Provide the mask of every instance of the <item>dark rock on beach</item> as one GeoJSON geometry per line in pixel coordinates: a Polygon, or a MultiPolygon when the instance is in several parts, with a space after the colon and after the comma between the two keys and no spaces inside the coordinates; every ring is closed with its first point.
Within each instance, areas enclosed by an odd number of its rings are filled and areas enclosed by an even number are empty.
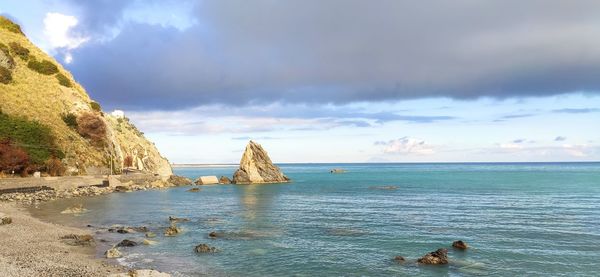
{"type": "Polygon", "coordinates": [[[59,239],[63,240],[66,244],[74,246],[90,246],[94,244],[94,240],[92,236],[90,235],[79,235],[71,234],[62,237],[59,239]]]}
{"type": "Polygon", "coordinates": [[[455,241],[452,243],[452,247],[458,249],[462,250],[466,250],[468,248],[468,244],[461,240],[457,240],[459,241],[455,241]]]}
{"type": "Polygon", "coordinates": [[[441,248],[433,252],[431,252],[420,258],[416,261],[420,264],[437,265],[448,264],[448,258],[447,256],[448,250],[444,248],[441,248]]]}
{"type": "Polygon", "coordinates": [[[215,247],[212,247],[206,244],[200,244],[195,247],[195,252],[200,253],[214,253],[218,251],[215,247]]]}
{"type": "Polygon", "coordinates": [[[7,225],[12,223],[12,218],[7,216],[2,216],[4,217],[1,217],[0,221],[0,225],[7,225]]]}

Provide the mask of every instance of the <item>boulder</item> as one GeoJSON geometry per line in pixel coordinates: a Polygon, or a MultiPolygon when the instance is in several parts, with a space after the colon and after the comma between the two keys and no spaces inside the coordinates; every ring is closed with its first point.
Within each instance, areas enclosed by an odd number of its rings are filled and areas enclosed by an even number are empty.
{"type": "Polygon", "coordinates": [[[448,264],[448,258],[447,256],[448,250],[444,248],[441,248],[433,252],[431,252],[420,258],[416,261],[420,264],[437,265],[448,264]]]}
{"type": "Polygon", "coordinates": [[[197,185],[203,185],[214,184],[218,184],[219,182],[218,178],[215,176],[202,176],[197,179],[196,179],[194,183],[197,185]]]}
{"type": "Polygon", "coordinates": [[[278,167],[273,164],[267,153],[260,144],[250,141],[246,148],[241,160],[239,169],[234,173],[233,180],[234,185],[235,184],[273,183],[289,182],[291,180],[282,173],[278,167]]]}
{"type": "Polygon", "coordinates": [[[192,188],[186,191],[190,192],[199,192],[200,190],[200,188],[192,188]]]}
{"type": "Polygon", "coordinates": [[[85,235],[79,235],[72,234],[61,237],[60,239],[64,241],[66,244],[74,246],[90,246],[94,244],[94,240],[92,236],[87,234],[85,235]]]}
{"type": "Polygon", "coordinates": [[[468,247],[467,243],[461,240],[457,240],[452,243],[452,247],[458,249],[462,250],[466,250],[468,247]]]}
{"type": "Polygon", "coordinates": [[[124,239],[115,246],[120,247],[132,247],[137,246],[138,243],[137,242],[126,239],[124,239]]]}
{"type": "Polygon", "coordinates": [[[165,230],[164,235],[167,236],[175,236],[181,232],[181,230],[174,224],[173,224],[165,230]]]}
{"type": "Polygon", "coordinates": [[[208,236],[210,237],[208,238],[217,238],[222,236],[222,235],[218,233],[213,231],[214,232],[210,232],[208,236]]]}
{"type": "Polygon", "coordinates": [[[167,182],[168,182],[176,186],[181,186],[190,185],[192,184],[192,180],[182,176],[172,175],[168,178],[167,182]]]}
{"type": "Polygon", "coordinates": [[[105,253],[105,257],[108,258],[118,258],[122,256],[122,255],[119,250],[115,248],[110,248],[112,249],[108,249],[105,253]]]}
{"type": "Polygon", "coordinates": [[[219,183],[222,184],[231,184],[231,180],[227,177],[225,176],[221,176],[219,179],[219,183]]]}
{"type": "Polygon", "coordinates": [[[12,218],[7,216],[2,216],[0,219],[0,225],[7,225],[12,223],[12,218]]]}
{"type": "Polygon", "coordinates": [[[131,188],[128,186],[118,185],[120,186],[116,186],[114,190],[116,192],[127,192],[131,191],[131,188]]]}
{"type": "Polygon", "coordinates": [[[212,247],[206,244],[200,244],[195,247],[195,252],[198,253],[214,253],[218,251],[215,247],[212,247]]]}

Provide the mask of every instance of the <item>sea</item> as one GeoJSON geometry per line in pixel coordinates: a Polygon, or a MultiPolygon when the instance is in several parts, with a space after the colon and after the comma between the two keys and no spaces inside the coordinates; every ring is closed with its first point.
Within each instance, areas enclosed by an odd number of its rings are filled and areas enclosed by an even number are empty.
{"type": "MultiPolygon", "coordinates": [[[[281,170],[292,179],[292,183],[249,185],[204,185],[199,192],[188,192],[189,187],[121,193],[85,198],[59,200],[43,204],[31,210],[34,215],[48,221],[90,229],[96,237],[99,258],[106,249],[124,239],[143,241],[144,233],[117,234],[106,231],[111,226],[146,226],[157,235],[154,245],[142,245],[120,249],[124,256],[114,261],[135,268],[149,268],[170,273],[174,276],[600,276],[600,163],[423,163],[413,164],[398,163],[394,164],[279,164],[281,170]],[[440,248],[448,248],[449,265],[418,265],[416,259],[440,248]],[[188,222],[177,223],[183,233],[173,237],[164,237],[163,232],[169,225],[169,216],[188,218],[188,222]],[[65,208],[81,202],[89,211],[79,215],[60,214],[65,208]],[[207,254],[194,253],[195,246],[203,243],[215,247],[219,252],[207,254]],[[454,240],[462,240],[470,246],[466,251],[454,250],[451,245],[454,240]],[[341,168],[347,171],[341,174],[329,173],[332,168],[341,168]],[[406,260],[400,263],[393,260],[394,256],[403,256],[406,260]],[[221,237],[209,238],[209,232],[217,232],[221,237]]],[[[203,168],[175,168],[175,173],[193,179],[204,175],[231,176],[236,168],[224,166],[203,168]]]]}

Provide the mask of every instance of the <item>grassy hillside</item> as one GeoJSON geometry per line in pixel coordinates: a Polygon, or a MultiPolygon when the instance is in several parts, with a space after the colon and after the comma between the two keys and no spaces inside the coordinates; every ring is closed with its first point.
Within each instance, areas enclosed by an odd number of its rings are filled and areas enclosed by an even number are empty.
{"type": "MultiPolygon", "coordinates": [[[[82,86],[78,84],[70,73],[51,57],[32,44],[22,33],[17,25],[0,16],[0,108],[4,114],[12,118],[34,122],[50,130],[54,145],[64,154],[62,160],[71,174],[83,174],[95,167],[108,168],[112,164],[116,171],[120,170],[124,157],[130,155],[140,155],[129,148],[129,144],[142,145],[147,153],[139,158],[147,161],[139,165],[149,171],[167,173],[171,170],[164,167],[169,164],[159,153],[152,143],[146,140],[141,133],[131,133],[115,130],[116,125],[112,122],[117,120],[104,114],[98,104],[92,101],[82,86]],[[120,146],[126,142],[126,150],[120,146]],[[97,130],[104,125],[105,131],[97,130]],[[82,122],[83,127],[76,124],[82,122]]],[[[5,133],[0,136],[11,136],[5,133]]],[[[49,147],[43,145],[38,147],[49,147]]]]}

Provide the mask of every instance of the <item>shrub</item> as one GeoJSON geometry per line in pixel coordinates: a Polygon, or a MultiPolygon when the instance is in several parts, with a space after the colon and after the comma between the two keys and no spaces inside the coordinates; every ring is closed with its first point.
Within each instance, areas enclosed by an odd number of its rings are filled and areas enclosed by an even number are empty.
{"type": "Polygon", "coordinates": [[[101,107],[100,104],[94,101],[93,100],[90,104],[90,106],[94,111],[99,112],[101,111],[101,107]]]}
{"type": "Polygon", "coordinates": [[[18,43],[16,42],[10,42],[9,45],[12,51],[23,60],[28,60],[30,51],[26,48],[22,46],[18,43]]]}
{"type": "Polygon", "coordinates": [[[8,30],[15,33],[19,34],[23,34],[23,33],[19,25],[13,22],[7,18],[3,16],[0,16],[0,27],[8,30]]]}
{"type": "Polygon", "coordinates": [[[129,155],[125,157],[123,163],[124,167],[127,167],[128,168],[133,166],[133,158],[129,155]]]}
{"type": "Polygon", "coordinates": [[[71,82],[66,76],[61,73],[58,73],[56,76],[57,80],[58,80],[60,85],[67,87],[72,87],[72,83],[71,82]]]}
{"type": "Polygon", "coordinates": [[[61,160],[55,157],[53,157],[46,161],[46,172],[51,176],[61,176],[65,174],[66,168],[61,161],[61,160]]]}
{"type": "Polygon", "coordinates": [[[78,126],[77,121],[77,116],[72,113],[62,114],[62,118],[66,125],[70,127],[70,128],[77,129],[78,126]]]}
{"type": "Polygon", "coordinates": [[[8,139],[4,139],[0,141],[0,172],[12,173],[13,171],[16,173],[21,173],[26,170],[29,166],[29,158],[26,152],[21,148],[15,145],[8,139]]]}
{"type": "Polygon", "coordinates": [[[7,84],[11,82],[12,80],[12,76],[11,71],[6,68],[2,66],[0,66],[0,83],[7,84]]]}
{"type": "Polygon", "coordinates": [[[99,146],[103,144],[105,140],[106,136],[106,126],[103,120],[98,116],[92,113],[84,113],[77,118],[77,129],[79,134],[83,137],[90,139],[92,143],[99,146]]]}
{"type": "Polygon", "coordinates": [[[33,70],[39,73],[46,75],[52,75],[58,73],[58,68],[55,64],[50,61],[46,60],[38,61],[34,59],[31,59],[28,63],[28,67],[33,70]]]}
{"type": "Polygon", "coordinates": [[[41,165],[51,156],[55,156],[59,158],[64,158],[64,153],[57,148],[55,141],[55,139],[52,134],[50,128],[35,121],[31,121],[24,118],[11,116],[4,114],[0,114],[0,140],[8,139],[14,144],[20,147],[28,154],[30,163],[41,165]]]}

